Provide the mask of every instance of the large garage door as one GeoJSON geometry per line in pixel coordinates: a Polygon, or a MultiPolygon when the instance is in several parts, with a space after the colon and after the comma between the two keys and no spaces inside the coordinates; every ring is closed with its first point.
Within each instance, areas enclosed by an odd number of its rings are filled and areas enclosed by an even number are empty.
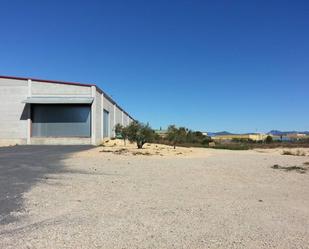
{"type": "Polygon", "coordinates": [[[91,109],[90,105],[73,105],[67,104],[59,105],[61,104],[44,105],[37,104],[32,106],[31,112],[32,114],[32,136],[35,137],[91,137],[91,109]]]}

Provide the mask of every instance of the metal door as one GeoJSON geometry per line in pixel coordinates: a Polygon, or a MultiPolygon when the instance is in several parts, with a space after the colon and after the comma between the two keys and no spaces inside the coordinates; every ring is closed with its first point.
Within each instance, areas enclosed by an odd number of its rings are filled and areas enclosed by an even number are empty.
{"type": "Polygon", "coordinates": [[[109,112],[108,111],[104,109],[103,114],[103,137],[106,138],[104,137],[109,137],[109,123],[110,125],[109,117],[110,119],[109,114],[109,112]]]}
{"type": "Polygon", "coordinates": [[[31,114],[32,112],[32,136],[35,137],[91,137],[91,109],[90,105],[86,105],[76,104],[73,105],[69,104],[56,104],[52,105],[46,104],[36,104],[32,106],[31,114]]]}

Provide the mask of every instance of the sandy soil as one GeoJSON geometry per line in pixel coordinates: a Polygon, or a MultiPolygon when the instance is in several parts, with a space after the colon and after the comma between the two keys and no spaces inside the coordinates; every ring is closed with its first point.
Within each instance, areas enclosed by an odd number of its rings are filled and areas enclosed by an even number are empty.
{"type": "Polygon", "coordinates": [[[143,149],[137,149],[136,144],[128,142],[124,143],[124,140],[115,139],[117,140],[107,140],[100,146],[82,153],[79,153],[77,156],[95,157],[100,156],[106,156],[106,153],[110,153],[115,155],[132,156],[152,156],[173,158],[176,157],[195,157],[193,158],[200,157],[204,157],[211,154],[211,151],[206,152],[204,148],[192,148],[176,147],[176,150],[171,146],[159,144],[150,144],[148,143],[143,146],[143,149]]]}
{"type": "Polygon", "coordinates": [[[309,162],[309,156],[291,156],[281,155],[281,150],[233,151],[206,149],[179,148],[175,150],[167,146],[157,145],[145,146],[145,150],[136,150],[129,144],[126,149],[118,142],[111,141],[103,147],[99,147],[83,152],[73,154],[61,162],[67,170],[61,173],[48,175],[24,194],[25,211],[14,214],[18,219],[12,223],[0,226],[0,248],[159,248],[278,248],[282,249],[309,248],[309,171],[303,174],[298,172],[271,168],[275,163],[284,167],[293,166],[309,167],[303,163],[309,162]]]}

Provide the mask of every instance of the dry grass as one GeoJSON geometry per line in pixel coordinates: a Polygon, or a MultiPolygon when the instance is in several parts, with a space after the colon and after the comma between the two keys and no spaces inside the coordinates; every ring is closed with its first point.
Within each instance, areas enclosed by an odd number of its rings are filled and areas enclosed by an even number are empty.
{"type": "Polygon", "coordinates": [[[192,148],[179,147],[173,148],[173,146],[161,144],[155,144],[149,143],[145,144],[142,149],[138,149],[135,143],[131,143],[127,141],[125,145],[124,140],[117,139],[112,140],[106,140],[102,143],[100,147],[95,148],[93,151],[98,151],[104,153],[108,153],[117,155],[130,156],[130,155],[137,156],[161,156],[159,157],[168,156],[166,157],[175,156],[182,156],[186,157],[191,156],[195,156],[198,154],[204,156],[209,152],[204,148],[195,148],[193,153],[192,148]]]}
{"type": "Polygon", "coordinates": [[[138,155],[142,155],[151,156],[152,154],[148,152],[132,152],[132,155],[136,155],[134,156],[138,155]]]}
{"type": "Polygon", "coordinates": [[[281,166],[277,164],[274,165],[270,168],[283,170],[288,172],[295,171],[299,173],[303,173],[302,174],[306,173],[307,170],[308,169],[300,166],[281,166]]]}
{"type": "Polygon", "coordinates": [[[282,152],[282,155],[286,155],[301,156],[306,156],[306,153],[303,151],[298,149],[297,151],[285,150],[282,152]]]}
{"type": "Polygon", "coordinates": [[[120,155],[125,154],[129,152],[129,150],[124,148],[120,148],[122,149],[111,150],[107,149],[99,151],[105,153],[112,153],[118,155],[120,155]]]}

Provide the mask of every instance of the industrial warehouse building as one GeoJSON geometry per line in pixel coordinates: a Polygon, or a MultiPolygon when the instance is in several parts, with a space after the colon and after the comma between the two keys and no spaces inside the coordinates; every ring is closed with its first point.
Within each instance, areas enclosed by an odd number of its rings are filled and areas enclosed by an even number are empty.
{"type": "Polygon", "coordinates": [[[4,76],[0,76],[0,144],[10,145],[15,144],[88,144],[97,145],[101,143],[103,139],[115,136],[114,127],[117,123],[127,126],[134,119],[126,112],[110,97],[98,87],[92,84],[84,84],[68,82],[12,77],[4,76]]]}

